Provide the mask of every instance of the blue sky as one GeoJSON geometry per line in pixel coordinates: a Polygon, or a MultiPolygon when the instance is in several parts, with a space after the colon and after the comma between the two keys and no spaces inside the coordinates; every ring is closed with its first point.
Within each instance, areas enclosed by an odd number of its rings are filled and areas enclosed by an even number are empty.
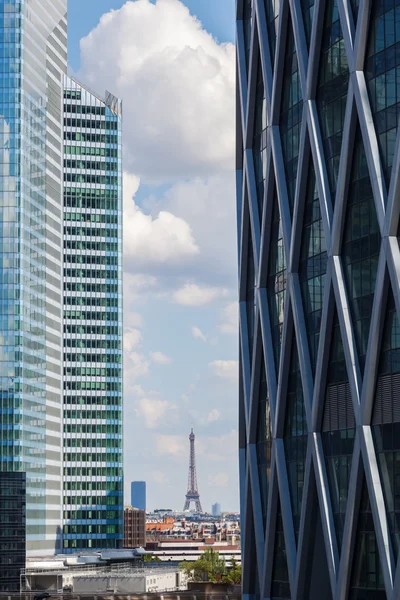
{"type": "Polygon", "coordinates": [[[234,0],[139,0],[125,3],[121,0],[69,0],[69,62],[78,78],[99,93],[109,90],[123,99],[124,123],[124,307],[125,484],[127,503],[130,480],[147,480],[149,509],[167,505],[176,509],[182,509],[187,483],[190,427],[195,427],[199,489],[204,509],[211,510],[211,504],[218,501],[224,510],[238,510],[237,423],[237,377],[238,367],[236,241],[234,170],[234,0]],[[116,10],[99,24],[100,17],[112,9],[116,10]]]}

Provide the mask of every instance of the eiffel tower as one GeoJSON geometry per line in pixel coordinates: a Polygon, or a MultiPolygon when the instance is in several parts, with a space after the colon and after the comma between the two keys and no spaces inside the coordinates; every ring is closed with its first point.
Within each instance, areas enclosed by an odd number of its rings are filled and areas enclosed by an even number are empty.
{"type": "Polygon", "coordinates": [[[196,503],[195,504],[195,512],[202,513],[202,508],[200,500],[200,496],[198,491],[196,470],[195,453],[195,436],[192,428],[189,436],[190,444],[190,455],[189,466],[188,485],[185,502],[183,510],[185,511],[189,510],[192,502],[196,503]]]}

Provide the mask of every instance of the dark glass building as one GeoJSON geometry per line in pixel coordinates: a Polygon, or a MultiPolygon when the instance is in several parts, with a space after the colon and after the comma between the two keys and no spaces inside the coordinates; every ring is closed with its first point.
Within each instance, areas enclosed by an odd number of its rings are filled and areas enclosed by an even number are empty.
{"type": "Polygon", "coordinates": [[[240,307],[240,453],[244,599],[385,600],[400,598],[400,268],[400,130],[400,0],[237,0],[237,144],[236,148],[240,307]]]}
{"type": "Polygon", "coordinates": [[[21,569],[25,569],[26,553],[26,473],[13,472],[0,472],[0,479],[0,593],[18,591],[20,587],[20,581],[21,569]]]}

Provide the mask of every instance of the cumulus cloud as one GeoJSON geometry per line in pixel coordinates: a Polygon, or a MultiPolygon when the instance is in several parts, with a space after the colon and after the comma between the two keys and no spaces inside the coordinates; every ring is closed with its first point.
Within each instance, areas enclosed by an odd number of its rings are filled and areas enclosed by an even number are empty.
{"type": "Polygon", "coordinates": [[[210,361],[209,366],[213,374],[217,377],[228,380],[232,382],[236,382],[238,378],[238,360],[215,360],[211,362],[210,361]]]}
{"type": "Polygon", "coordinates": [[[124,351],[128,352],[132,352],[134,348],[140,344],[142,340],[142,335],[140,331],[136,329],[130,328],[126,328],[124,332],[123,341],[123,345],[124,351]]]}
{"type": "Polygon", "coordinates": [[[209,413],[207,417],[207,422],[211,423],[212,422],[219,420],[221,414],[219,410],[215,408],[209,412],[209,413]]]}
{"type": "Polygon", "coordinates": [[[162,434],[158,434],[155,439],[156,451],[158,455],[168,455],[180,458],[186,461],[187,457],[187,447],[188,445],[187,436],[176,435],[162,434]]]}
{"type": "Polygon", "coordinates": [[[150,352],[151,359],[152,359],[154,363],[161,365],[168,365],[172,363],[172,359],[168,356],[158,351],[154,351],[156,352],[150,352]]]}
{"type": "Polygon", "coordinates": [[[186,221],[165,210],[161,211],[154,217],[149,214],[145,214],[142,209],[135,204],[134,198],[139,186],[139,179],[134,175],[124,173],[124,258],[125,270],[136,271],[144,267],[172,266],[183,262],[198,254],[199,249],[194,240],[191,229],[186,221]]]}
{"type": "Polygon", "coordinates": [[[102,16],[98,25],[81,42],[81,65],[79,76],[97,89],[108,89],[129,103],[129,109],[125,111],[124,124],[126,148],[124,158],[127,169],[148,180],[171,180],[181,176],[186,178],[232,168],[234,153],[234,86],[235,76],[233,44],[219,44],[179,0],[157,0],[154,5],[148,0],[128,1],[118,10],[114,10],[102,16]]]}
{"type": "Polygon", "coordinates": [[[145,356],[137,352],[134,351],[130,352],[124,352],[124,371],[125,383],[129,390],[132,383],[138,378],[147,375],[149,371],[149,363],[145,357],[145,356]]]}
{"type": "Polygon", "coordinates": [[[174,292],[173,297],[174,301],[179,304],[196,307],[205,305],[210,303],[222,296],[227,294],[226,290],[216,287],[201,286],[194,283],[186,283],[185,285],[174,292]]]}
{"type": "Polygon", "coordinates": [[[197,452],[199,456],[203,457],[202,460],[205,459],[212,461],[224,461],[233,459],[237,455],[238,443],[238,433],[236,429],[232,429],[229,433],[217,436],[209,436],[196,438],[197,448],[197,452]]]}
{"type": "Polygon", "coordinates": [[[222,317],[221,322],[218,328],[221,333],[226,334],[231,334],[238,335],[238,318],[239,320],[238,311],[238,302],[234,302],[228,304],[224,309],[222,317]]]}
{"type": "Polygon", "coordinates": [[[165,418],[169,414],[173,411],[176,412],[176,405],[170,403],[164,400],[157,398],[146,397],[139,400],[136,408],[138,415],[144,419],[145,425],[147,428],[152,429],[156,428],[165,418]]]}
{"type": "Polygon", "coordinates": [[[201,330],[200,328],[196,326],[192,326],[192,333],[193,337],[201,340],[205,343],[207,339],[205,335],[201,330]]]}

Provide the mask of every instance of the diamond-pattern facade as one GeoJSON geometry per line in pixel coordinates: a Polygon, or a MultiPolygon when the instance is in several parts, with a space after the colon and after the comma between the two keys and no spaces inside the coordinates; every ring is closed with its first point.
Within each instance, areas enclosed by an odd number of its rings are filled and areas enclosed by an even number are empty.
{"type": "Polygon", "coordinates": [[[243,597],[247,600],[269,599],[399,600],[400,596],[400,319],[400,138],[398,123],[400,112],[400,0],[237,0],[237,177],[240,326],[239,426],[243,549],[243,597]]]}

